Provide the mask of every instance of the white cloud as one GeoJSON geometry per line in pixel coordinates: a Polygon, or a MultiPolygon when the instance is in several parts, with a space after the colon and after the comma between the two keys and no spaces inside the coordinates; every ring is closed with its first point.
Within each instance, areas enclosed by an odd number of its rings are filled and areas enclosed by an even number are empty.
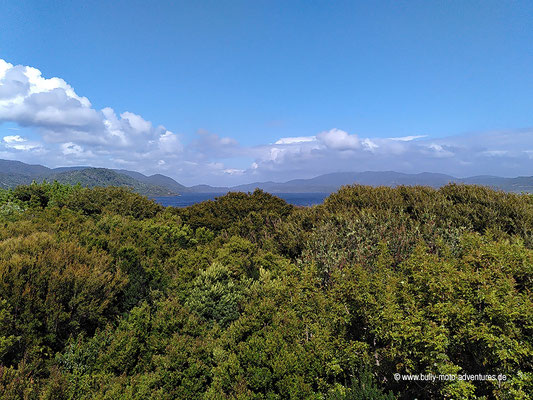
{"type": "MultiPolygon", "coordinates": [[[[98,110],[93,108],[88,98],[78,95],[73,88],[62,79],[56,77],[44,78],[38,69],[26,66],[15,66],[0,59],[0,122],[12,122],[24,127],[34,128],[43,140],[39,146],[45,146],[59,155],[69,156],[69,160],[73,160],[76,156],[85,157],[89,155],[106,159],[113,152],[113,159],[132,162],[138,159],[146,159],[146,154],[155,157],[170,153],[175,154],[184,150],[178,136],[160,126],[155,126],[138,114],[126,111],[117,116],[114,110],[108,107],[98,110]]],[[[22,149],[22,145],[18,145],[18,149],[22,149]]]]}
{"type": "Polygon", "coordinates": [[[144,120],[141,116],[130,112],[125,112],[120,115],[122,119],[128,123],[132,129],[132,133],[133,132],[140,134],[149,134],[152,128],[152,124],[148,121],[144,120]]]}
{"type": "Polygon", "coordinates": [[[354,150],[360,148],[360,143],[357,135],[353,134],[351,135],[344,131],[337,129],[331,129],[331,130],[322,132],[317,135],[317,139],[326,145],[328,148],[336,150],[354,150]]]}
{"type": "Polygon", "coordinates": [[[42,77],[40,71],[32,67],[14,66],[2,60],[0,84],[0,121],[12,121],[24,126],[32,126],[53,128],[62,127],[85,127],[98,125],[99,121],[98,112],[92,108],[88,99],[77,95],[71,86],[61,79],[55,78],[46,79],[42,77]]]}
{"type": "Polygon", "coordinates": [[[33,142],[31,142],[24,138],[19,135],[9,135],[3,137],[2,141],[4,142],[4,146],[9,149],[12,149],[20,151],[26,151],[41,150],[40,144],[33,142]]]}
{"type": "Polygon", "coordinates": [[[82,147],[71,142],[69,142],[61,145],[62,150],[63,154],[68,155],[78,155],[83,154],[83,149],[82,147]]]}
{"type": "Polygon", "coordinates": [[[365,138],[365,139],[361,141],[362,146],[370,151],[374,151],[375,149],[379,148],[379,145],[375,143],[375,142],[368,138],[365,138]]]}
{"type": "Polygon", "coordinates": [[[177,135],[169,131],[165,131],[164,133],[159,136],[158,142],[159,148],[162,153],[181,153],[183,150],[183,146],[180,141],[177,135]]]}
{"type": "Polygon", "coordinates": [[[430,154],[436,157],[451,157],[455,154],[454,153],[448,150],[442,145],[434,143],[430,143],[427,147],[428,151],[429,149],[429,154],[430,154]]]}
{"type": "Polygon", "coordinates": [[[299,137],[288,137],[282,138],[276,141],[275,144],[277,145],[292,144],[310,142],[316,141],[316,136],[303,136],[299,137]]]}
{"type": "Polygon", "coordinates": [[[12,136],[7,136],[3,137],[3,141],[8,144],[10,144],[20,142],[25,142],[26,140],[20,136],[18,135],[14,135],[12,136]]]}

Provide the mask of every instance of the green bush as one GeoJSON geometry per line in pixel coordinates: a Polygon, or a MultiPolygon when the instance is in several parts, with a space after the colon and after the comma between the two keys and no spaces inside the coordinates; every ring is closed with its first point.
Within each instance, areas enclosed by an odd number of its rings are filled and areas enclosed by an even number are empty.
{"type": "Polygon", "coordinates": [[[449,185],[437,190],[424,187],[374,188],[356,185],[344,187],[317,207],[294,207],[265,192],[231,193],[184,209],[164,208],[124,188],[84,188],[45,182],[0,191],[0,398],[13,399],[437,399],[528,399],[533,391],[533,197],[462,185],[449,185]],[[506,381],[396,381],[393,374],[505,374],[506,381]]]}

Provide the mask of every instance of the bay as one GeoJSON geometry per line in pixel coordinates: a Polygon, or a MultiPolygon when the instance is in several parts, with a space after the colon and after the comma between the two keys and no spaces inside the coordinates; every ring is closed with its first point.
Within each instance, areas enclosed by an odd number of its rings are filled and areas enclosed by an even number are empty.
{"type": "MultiPolygon", "coordinates": [[[[208,200],[213,200],[217,197],[224,196],[220,193],[184,193],[179,196],[163,197],[153,197],[154,201],[166,207],[185,207],[208,200]]],[[[288,203],[298,206],[311,206],[321,204],[328,195],[329,197],[329,193],[275,193],[274,195],[284,200],[288,203]]]]}

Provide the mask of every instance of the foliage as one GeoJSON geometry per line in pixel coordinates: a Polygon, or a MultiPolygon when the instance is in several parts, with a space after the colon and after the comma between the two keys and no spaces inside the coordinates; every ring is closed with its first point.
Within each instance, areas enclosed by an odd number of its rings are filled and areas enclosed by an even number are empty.
{"type": "Polygon", "coordinates": [[[208,321],[215,321],[224,327],[239,317],[239,309],[238,304],[242,296],[237,286],[231,279],[231,271],[219,263],[215,263],[205,271],[202,271],[195,281],[185,304],[190,309],[202,318],[208,321]]]}
{"type": "Polygon", "coordinates": [[[369,399],[378,400],[394,400],[395,398],[392,392],[384,394],[375,381],[375,379],[372,374],[368,369],[363,369],[359,377],[352,379],[350,386],[341,392],[335,392],[328,396],[328,400],[365,400],[369,399]]]}
{"type": "Polygon", "coordinates": [[[375,188],[351,185],[330,196],[321,207],[297,208],[265,192],[234,193],[183,209],[166,209],[124,188],[86,188],[45,182],[0,191],[0,397],[7,399],[449,399],[527,399],[533,391],[533,196],[501,193],[480,187],[449,185],[438,190],[424,187],[375,188]],[[393,379],[395,374],[503,374],[506,381],[458,380],[413,381],[393,379]]]}
{"type": "Polygon", "coordinates": [[[3,306],[0,330],[6,339],[2,340],[4,345],[2,363],[9,366],[20,361],[23,355],[39,358],[60,350],[70,335],[84,332],[93,333],[96,328],[114,315],[116,302],[126,281],[120,271],[116,271],[108,257],[104,254],[93,251],[89,252],[73,243],[57,243],[49,233],[35,232],[29,236],[11,238],[0,242],[0,297],[3,301],[3,306]]]}
{"type": "Polygon", "coordinates": [[[204,227],[217,232],[224,229],[228,229],[253,213],[258,213],[263,217],[270,215],[280,217],[288,216],[293,208],[284,201],[257,188],[253,193],[249,194],[237,192],[231,192],[224,196],[219,197],[214,201],[209,200],[183,209],[175,209],[175,212],[182,218],[184,222],[195,228],[204,227]]]}

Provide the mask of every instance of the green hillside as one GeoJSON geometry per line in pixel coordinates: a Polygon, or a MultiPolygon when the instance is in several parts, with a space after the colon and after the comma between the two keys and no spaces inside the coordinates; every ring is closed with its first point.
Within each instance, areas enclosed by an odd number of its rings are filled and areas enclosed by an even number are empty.
{"type": "Polygon", "coordinates": [[[31,177],[23,175],[11,173],[6,173],[0,172],[0,188],[5,189],[13,188],[17,186],[31,183],[33,179],[31,177]]]}
{"type": "Polygon", "coordinates": [[[33,165],[24,163],[19,161],[9,160],[0,159],[0,173],[7,174],[12,174],[24,176],[41,177],[46,176],[51,173],[52,169],[39,165],[33,165]]]}
{"type": "Polygon", "coordinates": [[[32,165],[16,161],[0,159],[0,188],[7,189],[29,184],[33,181],[40,182],[44,180],[50,182],[57,181],[62,183],[75,185],[79,183],[85,187],[93,187],[100,186],[105,187],[112,186],[127,187],[140,194],[152,197],[174,195],[179,194],[186,188],[170,178],[160,175],[146,176],[137,172],[122,170],[114,170],[103,168],[79,167],[64,167],[52,169],[39,165],[32,165]]]}
{"type": "Polygon", "coordinates": [[[187,192],[188,188],[180,184],[173,179],[169,177],[160,174],[156,174],[149,176],[147,176],[138,172],[125,170],[114,170],[115,172],[126,175],[139,181],[145,183],[152,185],[160,186],[165,188],[175,193],[180,193],[187,192]]]}
{"type": "Polygon", "coordinates": [[[46,178],[51,181],[57,181],[61,183],[74,185],[78,183],[85,187],[95,187],[99,186],[104,187],[110,186],[127,187],[142,195],[151,196],[164,196],[176,194],[167,188],[142,182],[123,174],[120,174],[111,170],[102,168],[85,168],[87,169],[68,171],[50,175],[46,178]]]}

